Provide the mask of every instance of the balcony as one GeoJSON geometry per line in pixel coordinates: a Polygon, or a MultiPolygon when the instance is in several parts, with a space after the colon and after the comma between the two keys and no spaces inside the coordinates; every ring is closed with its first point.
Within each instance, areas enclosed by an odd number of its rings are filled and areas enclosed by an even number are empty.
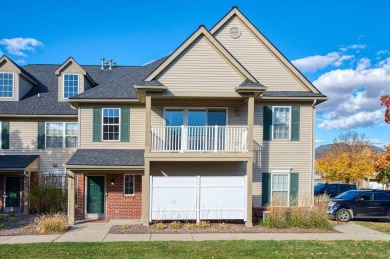
{"type": "Polygon", "coordinates": [[[151,128],[151,139],[150,143],[151,147],[150,153],[247,153],[247,137],[248,127],[244,126],[184,126],[163,126],[159,127],[153,126],[151,128]]]}

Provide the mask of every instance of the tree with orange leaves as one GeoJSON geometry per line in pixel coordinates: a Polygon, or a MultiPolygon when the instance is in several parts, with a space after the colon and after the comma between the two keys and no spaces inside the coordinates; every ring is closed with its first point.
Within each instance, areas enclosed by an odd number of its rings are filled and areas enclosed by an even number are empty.
{"type": "Polygon", "coordinates": [[[316,160],[316,170],[326,182],[339,181],[349,183],[355,182],[359,179],[365,179],[374,176],[374,169],[371,158],[372,152],[368,145],[368,141],[364,140],[364,135],[359,136],[357,132],[349,131],[341,134],[335,139],[331,150],[323,154],[322,157],[316,160]]]}
{"type": "Polygon", "coordinates": [[[376,171],[376,179],[377,179],[379,183],[388,184],[390,183],[390,145],[389,145],[385,147],[386,151],[382,153],[373,154],[372,157],[373,164],[376,171]]]}
{"type": "Polygon", "coordinates": [[[385,113],[384,118],[385,122],[390,124],[390,95],[383,95],[383,97],[382,95],[380,99],[381,101],[381,105],[385,107],[385,113]]]}

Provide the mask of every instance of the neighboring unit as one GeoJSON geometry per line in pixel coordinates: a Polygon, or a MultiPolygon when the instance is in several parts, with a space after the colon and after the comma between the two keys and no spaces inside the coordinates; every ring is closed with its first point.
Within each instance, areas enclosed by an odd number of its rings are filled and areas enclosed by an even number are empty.
{"type": "MultiPolygon", "coordinates": [[[[119,66],[87,66],[78,65],[71,57],[62,66],[42,65],[28,65],[21,68],[4,56],[0,62],[0,71],[12,72],[15,77],[13,83],[14,95],[8,93],[8,81],[1,89],[7,89],[0,98],[0,113],[6,145],[1,151],[2,156],[19,155],[36,155],[40,158],[35,169],[31,166],[36,160],[16,171],[4,171],[1,175],[20,177],[21,181],[36,173],[66,171],[68,176],[68,209],[69,223],[74,224],[76,220],[93,219],[141,219],[143,225],[155,220],[241,220],[251,227],[253,210],[272,204],[273,197],[281,197],[283,206],[299,205],[291,201],[312,195],[314,166],[315,106],[327,99],[276,49],[238,9],[235,7],[209,31],[202,25],[169,56],[144,66],[125,67],[119,66]],[[22,97],[19,77],[29,77],[30,87],[22,97]]],[[[3,184],[6,191],[12,187],[3,184]]]]}

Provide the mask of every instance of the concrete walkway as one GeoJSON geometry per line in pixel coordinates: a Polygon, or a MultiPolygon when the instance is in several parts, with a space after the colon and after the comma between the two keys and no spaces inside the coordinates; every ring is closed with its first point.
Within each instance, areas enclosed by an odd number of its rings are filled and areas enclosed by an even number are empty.
{"type": "Polygon", "coordinates": [[[375,231],[356,224],[352,222],[341,225],[336,225],[335,229],[341,233],[207,233],[185,234],[108,234],[112,225],[139,224],[139,222],[119,221],[113,220],[107,223],[85,223],[77,224],[67,232],[61,235],[35,235],[13,236],[0,236],[0,244],[32,243],[51,242],[104,242],[127,241],[193,241],[216,240],[360,240],[383,241],[390,241],[390,235],[375,231]]]}

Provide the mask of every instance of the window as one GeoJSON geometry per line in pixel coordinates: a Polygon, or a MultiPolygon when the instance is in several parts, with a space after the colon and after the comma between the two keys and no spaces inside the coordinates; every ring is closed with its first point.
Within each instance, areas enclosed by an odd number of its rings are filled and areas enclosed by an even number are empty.
{"type": "Polygon", "coordinates": [[[102,125],[103,129],[102,131],[103,135],[103,140],[119,140],[120,138],[120,109],[118,108],[103,108],[103,121],[102,125]]]}
{"type": "Polygon", "coordinates": [[[290,132],[291,126],[290,128],[291,116],[291,107],[283,106],[275,106],[274,108],[273,106],[272,119],[272,133],[273,139],[288,140],[290,139],[290,132]]]}
{"type": "Polygon", "coordinates": [[[135,184],[134,175],[124,175],[124,195],[134,195],[135,191],[135,184]]]}
{"type": "Polygon", "coordinates": [[[289,174],[287,173],[272,173],[271,177],[271,201],[273,206],[288,206],[289,204],[289,174]]]}
{"type": "Polygon", "coordinates": [[[368,193],[364,193],[358,197],[358,200],[361,201],[368,201],[372,200],[372,193],[370,192],[368,193]]]}
{"type": "Polygon", "coordinates": [[[64,74],[64,81],[63,85],[64,93],[64,97],[65,99],[78,95],[79,91],[79,75],[77,74],[64,74]]]}
{"type": "Polygon", "coordinates": [[[13,93],[14,77],[13,73],[0,73],[0,97],[11,98],[13,97],[13,93]]]}
{"type": "Polygon", "coordinates": [[[46,148],[76,148],[78,145],[78,123],[72,123],[52,122],[46,122],[46,148]]]}
{"type": "Polygon", "coordinates": [[[379,201],[390,201],[390,195],[389,195],[385,193],[381,193],[377,192],[375,193],[374,194],[374,200],[379,201]]]}
{"type": "Polygon", "coordinates": [[[43,185],[47,187],[57,188],[60,189],[64,190],[67,189],[67,177],[65,171],[66,170],[54,170],[50,171],[42,171],[41,174],[42,175],[40,180],[43,185]]]}

